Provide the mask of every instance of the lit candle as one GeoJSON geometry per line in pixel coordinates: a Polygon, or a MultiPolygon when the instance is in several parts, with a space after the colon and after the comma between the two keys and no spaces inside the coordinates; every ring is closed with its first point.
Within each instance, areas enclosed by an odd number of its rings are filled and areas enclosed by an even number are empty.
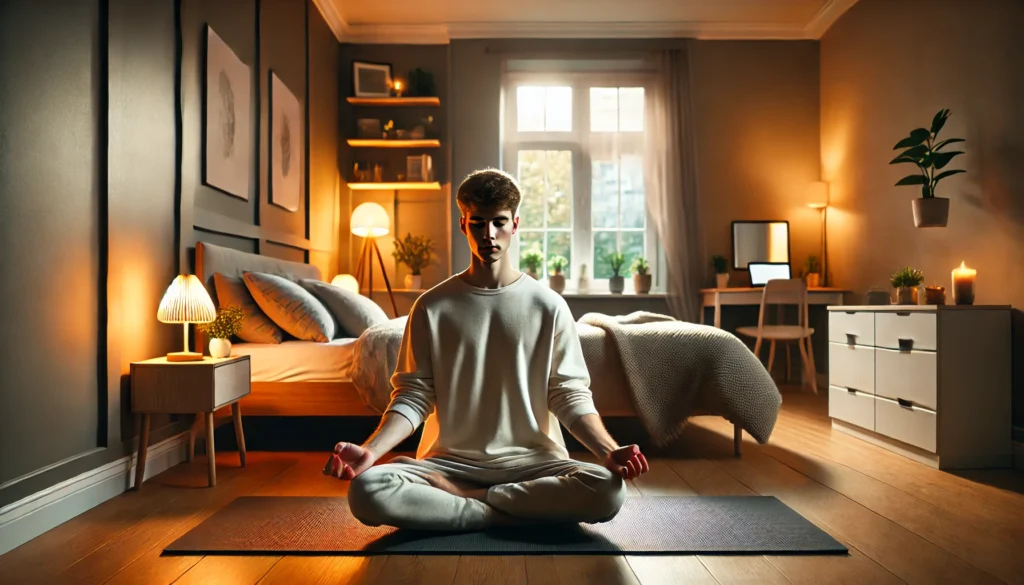
{"type": "Polygon", "coordinates": [[[393,85],[396,95],[396,96],[401,97],[402,93],[402,88],[403,86],[401,81],[399,80],[394,80],[393,85]]]}
{"type": "Polygon", "coordinates": [[[975,291],[975,283],[977,271],[966,267],[962,260],[961,266],[952,270],[952,292],[954,301],[956,305],[971,305],[974,303],[975,291]]]}

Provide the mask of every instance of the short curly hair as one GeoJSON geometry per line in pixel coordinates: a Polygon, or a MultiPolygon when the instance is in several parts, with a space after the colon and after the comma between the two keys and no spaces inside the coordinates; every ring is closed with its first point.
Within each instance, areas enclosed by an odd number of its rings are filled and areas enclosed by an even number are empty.
{"type": "Polygon", "coordinates": [[[514,213],[518,210],[521,200],[521,192],[518,184],[514,177],[503,171],[496,169],[491,168],[474,171],[467,176],[458,188],[456,199],[458,205],[463,214],[467,213],[469,204],[487,208],[508,209],[514,213]]]}

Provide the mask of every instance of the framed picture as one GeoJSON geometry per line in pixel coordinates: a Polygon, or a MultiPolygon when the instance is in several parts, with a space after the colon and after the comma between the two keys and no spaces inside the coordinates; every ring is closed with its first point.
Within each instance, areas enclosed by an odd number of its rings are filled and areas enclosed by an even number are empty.
{"type": "Polygon", "coordinates": [[[391,64],[353,61],[353,71],[354,93],[355,97],[389,97],[392,84],[391,64]]]}
{"type": "Polygon", "coordinates": [[[270,122],[268,146],[269,150],[270,183],[269,202],[292,212],[299,210],[303,181],[303,121],[301,108],[298,100],[277,75],[274,71],[270,71],[270,83],[269,100],[270,122]]]}
{"type": "Polygon", "coordinates": [[[251,70],[210,27],[206,24],[203,102],[202,111],[202,183],[227,194],[248,200],[250,194],[252,149],[250,127],[251,88],[251,70]]]}
{"type": "Polygon", "coordinates": [[[406,180],[412,182],[428,182],[433,181],[432,156],[426,154],[407,157],[406,180]]]}

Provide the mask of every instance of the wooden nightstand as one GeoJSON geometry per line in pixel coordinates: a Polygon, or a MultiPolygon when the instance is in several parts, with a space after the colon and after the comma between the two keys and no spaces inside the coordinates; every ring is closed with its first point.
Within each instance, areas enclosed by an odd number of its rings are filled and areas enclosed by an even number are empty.
{"type": "Polygon", "coordinates": [[[132,411],[143,416],[135,484],[135,489],[140,489],[144,476],[150,428],[150,415],[154,413],[176,414],[183,413],[197,413],[196,421],[189,433],[188,461],[193,459],[195,435],[201,420],[205,425],[208,460],[209,484],[212,488],[216,484],[213,412],[231,404],[241,466],[245,468],[246,460],[244,438],[239,401],[250,393],[250,356],[233,356],[228,358],[205,357],[202,361],[170,362],[164,357],[131,363],[132,411]]]}

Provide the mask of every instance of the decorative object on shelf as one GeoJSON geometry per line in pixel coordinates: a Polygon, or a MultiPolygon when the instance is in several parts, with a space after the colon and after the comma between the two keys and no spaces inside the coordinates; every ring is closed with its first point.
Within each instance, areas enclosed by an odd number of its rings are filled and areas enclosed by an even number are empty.
{"type": "Polygon", "coordinates": [[[429,182],[433,180],[432,156],[425,154],[421,155],[407,156],[406,167],[406,176],[408,181],[414,181],[429,182]]]}
{"type": "Polygon", "coordinates": [[[213,322],[201,324],[196,329],[210,338],[209,345],[210,356],[214,358],[225,358],[231,356],[231,338],[237,335],[241,330],[245,315],[241,308],[229,305],[219,309],[213,322]]]}
{"type": "Polygon", "coordinates": [[[333,278],[331,283],[332,285],[354,293],[359,295],[359,282],[350,274],[338,274],[333,278]]]}
{"type": "Polygon", "coordinates": [[[408,72],[408,88],[410,96],[423,97],[429,97],[436,96],[436,87],[433,73],[418,67],[408,72]]]}
{"type": "Polygon", "coordinates": [[[189,350],[189,336],[188,327],[189,323],[210,323],[216,318],[216,310],[210,296],[201,282],[194,274],[179,274],[167,288],[158,308],[157,318],[160,322],[167,323],[183,324],[183,351],[167,353],[166,359],[173,362],[203,360],[202,352],[193,352],[189,350]]]}
{"type": "Polygon", "coordinates": [[[368,182],[373,180],[372,170],[369,161],[356,161],[353,166],[353,181],[358,182],[368,182]]]}
{"type": "Polygon", "coordinates": [[[722,255],[714,255],[712,258],[712,262],[716,275],[716,287],[720,289],[727,288],[729,279],[728,264],[727,258],[722,255]]]}
{"type": "Polygon", "coordinates": [[[520,269],[525,267],[527,274],[536,280],[539,280],[539,270],[543,262],[543,253],[535,247],[524,251],[520,255],[520,269]]]}
{"type": "Polygon", "coordinates": [[[559,255],[555,255],[550,258],[548,263],[549,275],[549,287],[555,292],[561,294],[565,288],[565,276],[562,272],[568,264],[568,260],[563,256],[559,255]]]}
{"type": "Polygon", "coordinates": [[[911,163],[918,167],[920,174],[909,175],[898,181],[895,186],[921,185],[922,196],[913,201],[913,213],[916,227],[946,227],[948,218],[949,199],[936,197],[935,190],[939,181],[947,177],[967,171],[961,169],[947,170],[937,174],[936,171],[943,169],[956,155],[965,154],[961,151],[942,152],[942,148],[950,144],[965,141],[959,138],[950,138],[937,143],[938,135],[950,115],[949,109],[942,109],[933,118],[930,129],[918,128],[911,131],[909,136],[901,140],[894,146],[894,150],[905,149],[888,164],[911,163]]]}
{"type": "Polygon", "coordinates": [[[401,80],[395,79],[392,85],[392,95],[399,98],[402,97],[404,86],[401,80]]]}
{"type": "Polygon", "coordinates": [[[378,182],[378,183],[383,181],[383,165],[379,162],[374,162],[372,169],[372,175],[373,181],[378,182]]]}
{"type": "Polygon", "coordinates": [[[867,291],[866,296],[866,305],[891,305],[891,300],[889,292],[885,290],[879,290],[874,288],[867,291]]]}
{"type": "Polygon", "coordinates": [[[606,260],[613,273],[609,280],[609,292],[616,294],[621,294],[624,290],[624,278],[620,273],[625,262],[625,256],[620,252],[616,251],[606,255],[606,260]]]}
{"type": "Polygon", "coordinates": [[[973,305],[975,297],[975,284],[977,273],[976,269],[967,268],[963,260],[961,266],[952,270],[952,294],[955,305],[973,305]]]}
{"type": "Polygon", "coordinates": [[[897,299],[896,304],[907,305],[914,305],[918,304],[918,288],[924,278],[921,271],[908,266],[898,270],[891,275],[890,279],[890,283],[897,292],[897,299]]]}
{"type": "Polygon", "coordinates": [[[407,266],[411,273],[405,276],[405,289],[419,290],[422,285],[421,270],[429,264],[434,251],[432,240],[426,236],[413,236],[409,232],[403,240],[395,239],[392,255],[396,261],[407,266]]]}
{"type": "Polygon", "coordinates": [[[383,137],[383,131],[381,125],[381,121],[378,119],[366,118],[357,119],[357,134],[358,138],[369,139],[379,139],[383,137]]]}
{"type": "Polygon", "coordinates": [[[206,24],[206,57],[203,96],[202,119],[203,150],[202,183],[229,195],[248,200],[250,195],[251,179],[251,136],[250,132],[251,70],[210,27],[206,24]]]}
{"type": "Polygon", "coordinates": [[[821,261],[819,284],[811,284],[810,279],[807,283],[808,287],[827,286],[829,281],[828,275],[827,258],[827,210],[829,206],[829,187],[828,183],[821,181],[810,183],[807,190],[807,204],[810,208],[820,210],[821,242],[821,253],[820,257],[821,261]]]}
{"type": "Polygon", "coordinates": [[[394,120],[388,120],[388,122],[384,125],[382,137],[384,138],[393,139],[397,138],[397,129],[396,131],[394,120]]]}
{"type": "Polygon", "coordinates": [[[390,64],[358,61],[353,61],[353,69],[354,97],[379,97],[386,98],[391,96],[392,82],[392,68],[390,64]]]}
{"type": "Polygon", "coordinates": [[[302,133],[304,124],[299,102],[274,71],[270,71],[270,126],[269,139],[270,193],[269,202],[292,212],[299,210],[303,183],[302,177],[303,171],[302,151],[304,143],[302,133]]]}
{"type": "Polygon", "coordinates": [[[395,318],[399,316],[390,283],[376,239],[390,233],[390,220],[386,211],[381,205],[373,202],[365,202],[356,207],[353,211],[350,221],[351,231],[354,235],[364,238],[356,273],[356,278],[361,290],[363,282],[367,282],[368,297],[372,299],[373,285],[373,257],[376,255],[386,286],[393,310],[395,318]]]}
{"type": "Polygon", "coordinates": [[[433,124],[435,120],[433,116],[429,116],[421,119],[421,124],[424,130],[424,137],[432,139],[438,139],[440,135],[437,125],[433,124]]]}
{"type": "Polygon", "coordinates": [[[650,269],[648,261],[640,255],[633,260],[630,269],[633,273],[634,291],[638,294],[649,294],[652,284],[652,276],[649,270],[650,269]]]}
{"type": "Polygon", "coordinates": [[[590,279],[588,273],[588,269],[586,264],[582,264],[580,267],[580,272],[577,285],[577,292],[581,294],[585,294],[589,293],[590,287],[590,279]]]}
{"type": "Polygon", "coordinates": [[[945,288],[937,285],[930,285],[925,287],[925,304],[930,305],[945,305],[945,288]]]}
{"type": "Polygon", "coordinates": [[[821,283],[821,264],[817,256],[810,255],[805,262],[805,280],[808,288],[818,288],[821,283]]]}

